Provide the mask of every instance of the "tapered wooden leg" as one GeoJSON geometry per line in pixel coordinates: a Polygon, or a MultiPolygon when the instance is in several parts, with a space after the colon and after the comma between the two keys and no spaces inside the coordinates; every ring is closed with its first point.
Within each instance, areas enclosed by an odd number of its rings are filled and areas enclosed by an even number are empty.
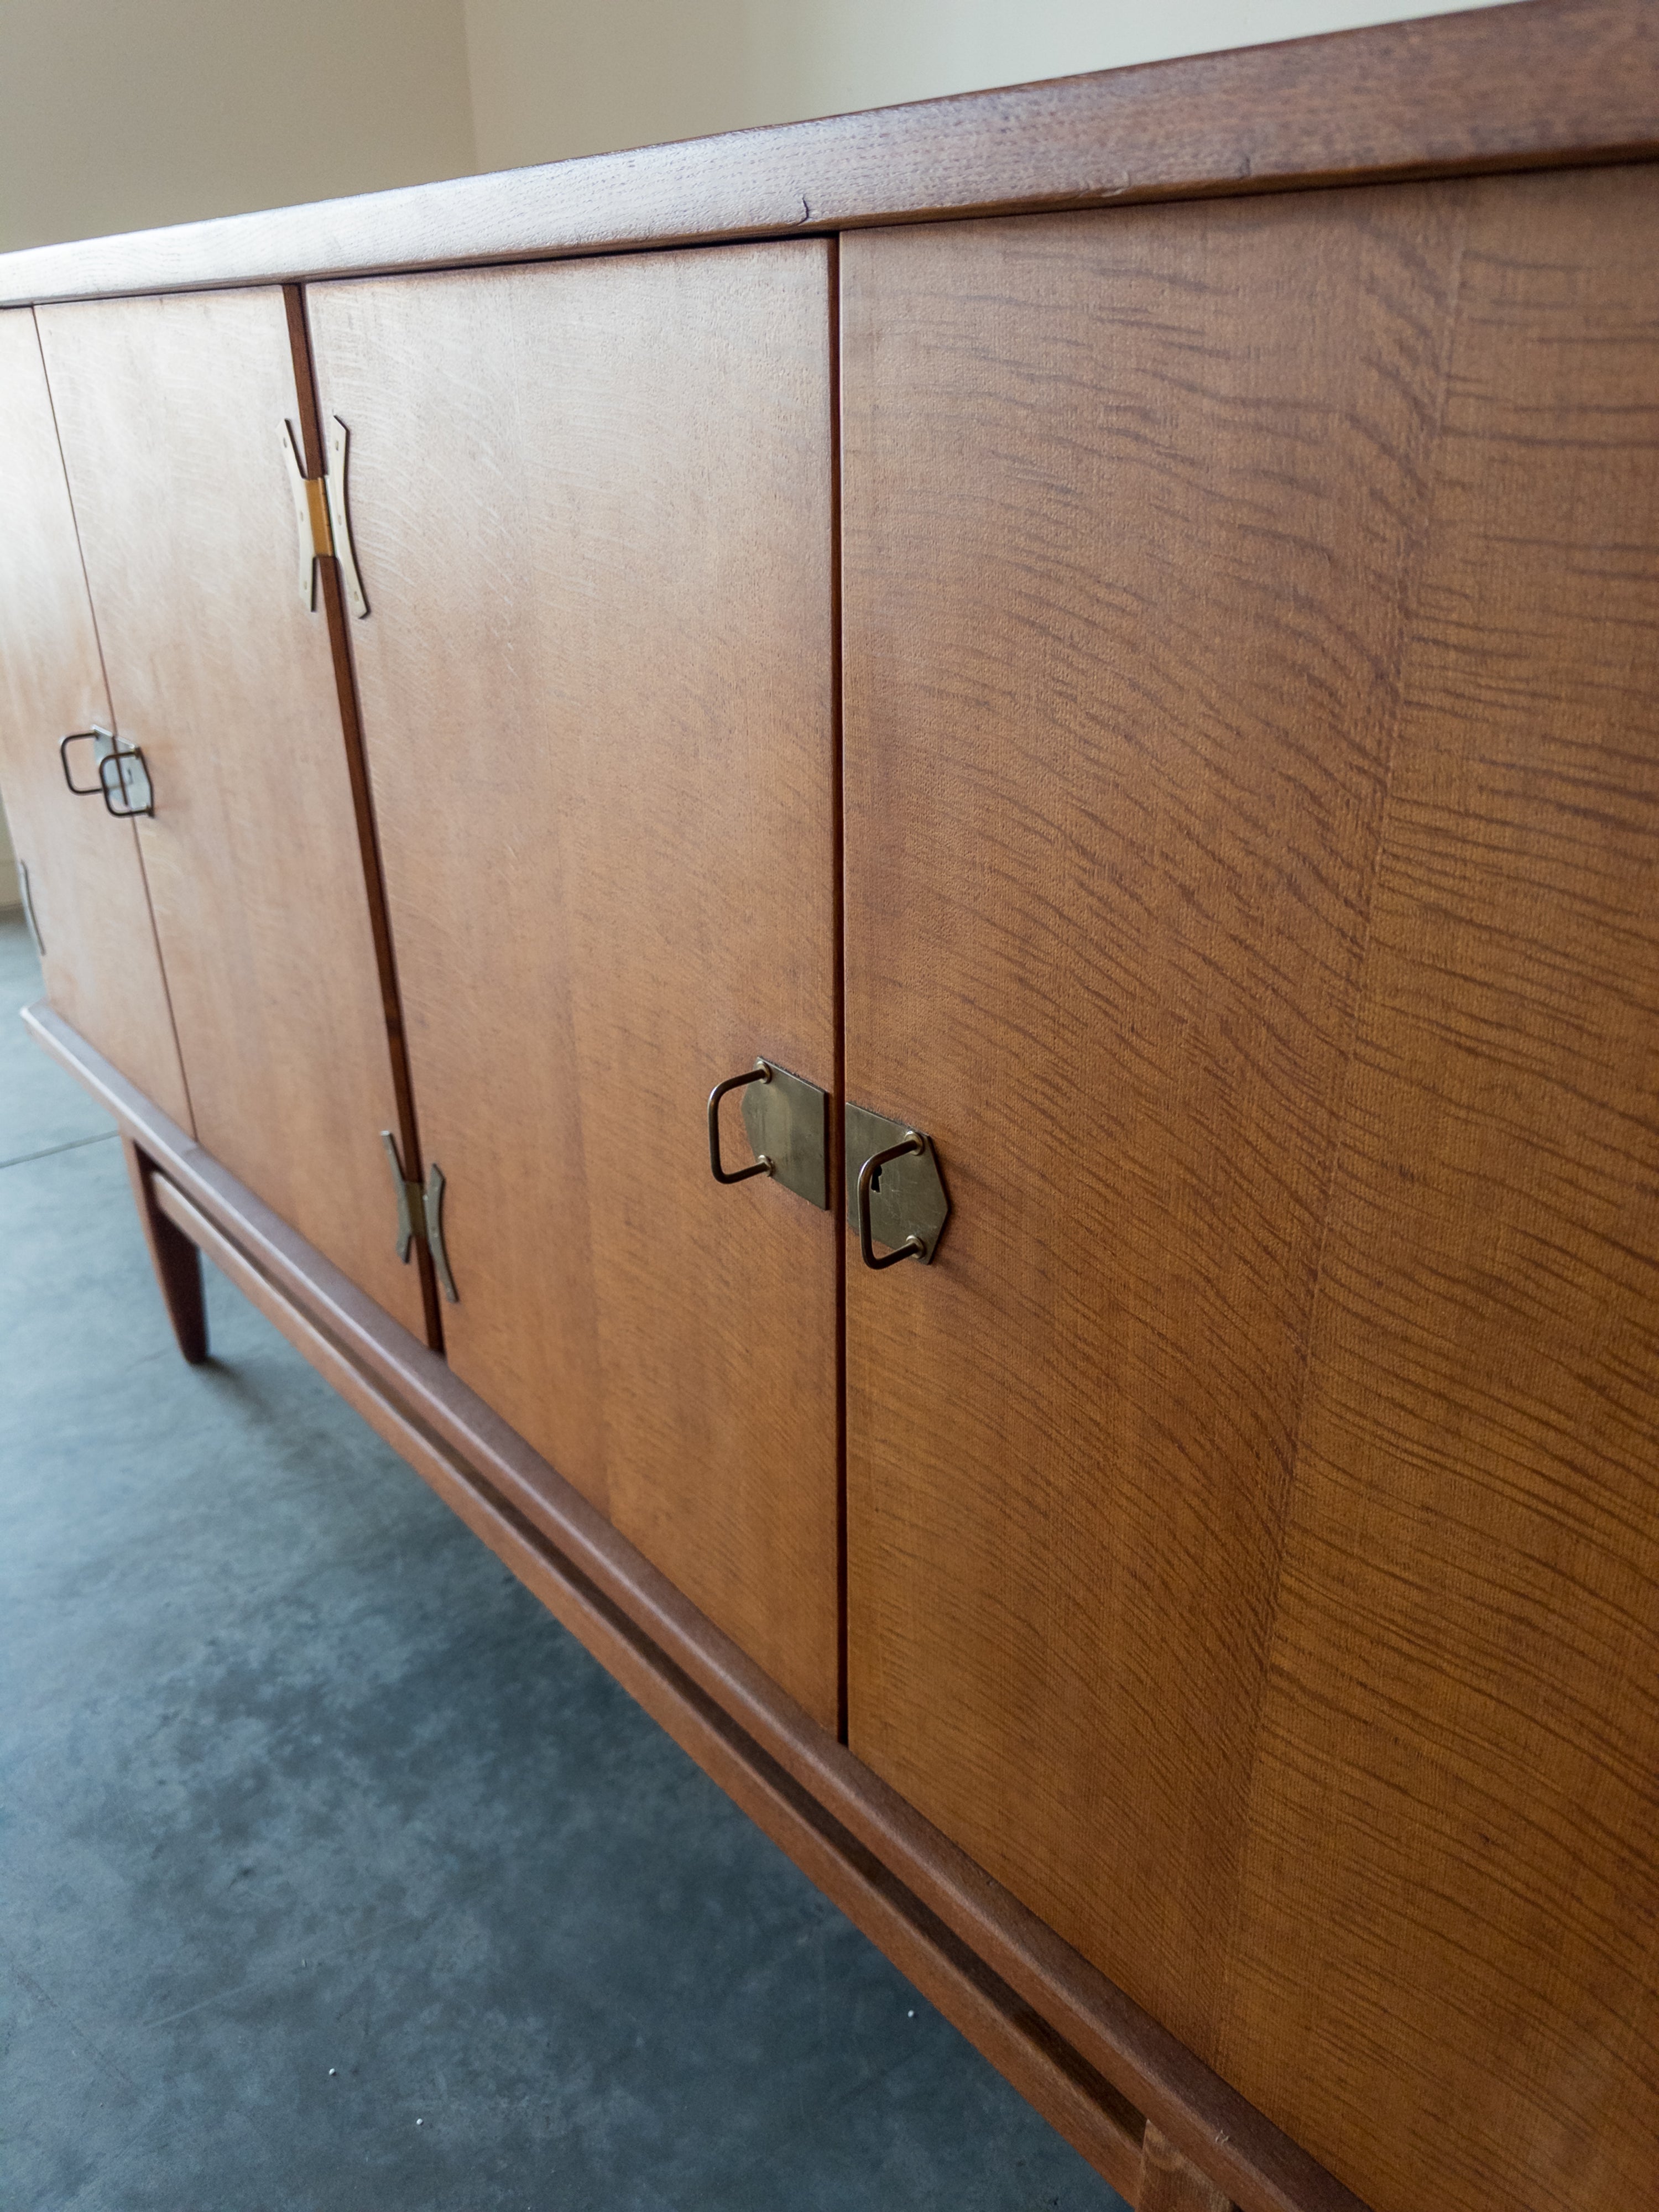
{"type": "Polygon", "coordinates": [[[180,1352],[186,1363],[200,1364],[208,1357],[208,1339],[200,1255],[197,1247],[156,1206],[151,1188],[152,1164],[128,1137],[122,1137],[123,1150],[155,1272],[180,1352]]]}
{"type": "Polygon", "coordinates": [[[1231,2212],[1230,2201],[1225,2193],[1200,2172],[1149,2122],[1143,2136],[1141,2182],[1136,2197],[1136,2212],[1231,2212]]]}

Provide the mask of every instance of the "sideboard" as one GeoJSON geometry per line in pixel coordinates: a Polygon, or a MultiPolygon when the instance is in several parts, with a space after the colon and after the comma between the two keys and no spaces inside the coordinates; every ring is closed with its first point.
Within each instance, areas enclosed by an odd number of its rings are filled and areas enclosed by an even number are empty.
{"type": "Polygon", "coordinates": [[[1142,2212],[1603,2212],[1659,2197],[1659,13],[1639,0],[1520,0],[1520,5],[0,258],[0,768],[48,997],[25,1018],[112,1113],[180,1351],[206,1357],[199,1255],[213,1260],[702,1764],[1142,2212]]]}

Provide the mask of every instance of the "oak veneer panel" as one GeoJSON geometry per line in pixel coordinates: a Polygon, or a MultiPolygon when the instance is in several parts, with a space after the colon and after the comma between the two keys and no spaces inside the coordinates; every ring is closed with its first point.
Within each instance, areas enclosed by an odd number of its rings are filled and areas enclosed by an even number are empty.
{"type": "MultiPolygon", "coordinates": [[[[27,872],[28,896],[40,936],[45,985],[53,1007],[172,1117],[188,1126],[190,1116],[134,828],[109,816],[100,798],[76,798],[67,789],[58,752],[62,736],[112,722],[33,316],[26,310],[0,315],[0,778],[16,854],[27,872]]],[[[90,747],[78,747],[77,781],[91,780],[90,747]]]]}
{"type": "Polygon", "coordinates": [[[283,422],[301,419],[282,291],[259,290],[42,309],[38,319],[118,729],[146,752],[156,809],[137,829],[199,1140],[406,1326],[421,1327],[420,1281],[395,1258],[393,1195],[379,1132],[400,1126],[323,595],[308,612],[297,593],[295,504],[284,477],[283,422]]]}
{"type": "Polygon", "coordinates": [[[1659,24],[1649,0],[1528,0],[1504,6],[668,145],[0,256],[0,301],[14,301],[520,258],[1006,210],[1264,191],[1349,179],[1594,161],[1659,149],[1659,24]]]}
{"type": "MultiPolygon", "coordinates": [[[[460,1304],[445,1308],[446,1346],[455,1370],[822,1723],[836,1721],[836,1220],[763,1179],[722,1189],[709,1176],[702,1105],[711,1085],[765,1054],[828,1088],[836,1076],[829,246],[795,243],[313,289],[308,304],[323,410],[349,425],[354,538],[373,614],[351,629],[423,1142],[448,1179],[444,1226],[460,1304]]],[[[748,1157],[733,1101],[726,1146],[748,1157]]]]}
{"type": "Polygon", "coordinates": [[[1223,2070],[1384,2212],[1439,2204],[1464,2212],[1595,2212],[1659,2201],[1659,172],[1645,169],[1482,184],[1474,204],[1432,516],[1406,661],[1406,698],[1311,1352],[1309,1390],[1255,1777],[1223,2070]]]}
{"type": "Polygon", "coordinates": [[[852,1748],[1202,2057],[1214,2048],[1323,1225],[1348,1067],[1397,694],[1393,677],[1440,392],[1463,185],[866,234],[843,241],[848,1096],[931,1133],[956,1207],[934,1266],[848,1271],[849,1735],[852,1748]]]}

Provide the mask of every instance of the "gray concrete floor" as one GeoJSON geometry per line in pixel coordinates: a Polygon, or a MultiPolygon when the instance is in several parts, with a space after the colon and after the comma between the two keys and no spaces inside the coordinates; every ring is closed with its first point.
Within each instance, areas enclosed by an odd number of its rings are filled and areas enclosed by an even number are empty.
{"type": "Polygon", "coordinates": [[[1122,2212],[1119,2200],[753,1827],[210,1267],[211,1363],[191,1371],[173,1352],[107,1121],[25,1038],[12,1011],[40,993],[21,922],[0,917],[0,2204],[29,2212],[1122,2212]]]}

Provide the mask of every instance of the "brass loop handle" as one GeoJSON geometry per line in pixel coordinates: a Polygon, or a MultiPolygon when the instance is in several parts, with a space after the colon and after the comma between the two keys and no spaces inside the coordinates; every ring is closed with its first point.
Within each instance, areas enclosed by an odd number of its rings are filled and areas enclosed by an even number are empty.
{"type": "Polygon", "coordinates": [[[754,1081],[770,1081],[772,1072],[764,1061],[757,1061],[753,1068],[716,1085],[709,1095],[708,1104],[708,1121],[710,1164],[714,1180],[722,1185],[737,1183],[757,1175],[771,1175],[775,1164],[768,1154],[760,1154],[756,1164],[733,1172],[724,1170],[721,1160],[719,1121],[719,1103],[726,1093],[754,1081]]]}
{"type": "Polygon", "coordinates": [[[78,742],[94,742],[100,738],[108,738],[109,733],[100,729],[92,729],[67,734],[61,738],[59,746],[60,760],[67,786],[71,793],[79,796],[98,796],[104,790],[101,781],[90,786],[79,786],[74,781],[68,750],[70,744],[78,742]]]}
{"type": "Polygon", "coordinates": [[[106,811],[119,820],[154,813],[153,793],[142,749],[125,743],[110,732],[96,726],[91,730],[70,733],[59,741],[60,763],[69,790],[76,796],[102,795],[106,811]],[[88,787],[76,784],[67,750],[71,744],[84,741],[94,743],[96,783],[88,787]]]}
{"type": "Polygon", "coordinates": [[[860,1168],[857,1184],[857,1209],[860,1252],[865,1266],[877,1271],[890,1267],[910,1257],[926,1257],[927,1246],[914,1232],[885,1258],[876,1257],[872,1232],[870,1195],[875,1177],[885,1164],[899,1158],[926,1152],[926,1140],[915,1131],[908,1131],[902,1142],[872,1155],[860,1168]]]}
{"type": "Polygon", "coordinates": [[[154,814],[153,796],[142,748],[123,747],[100,761],[98,771],[106,811],[118,819],[154,814]],[[124,803],[115,804],[118,793],[124,803]]]}

